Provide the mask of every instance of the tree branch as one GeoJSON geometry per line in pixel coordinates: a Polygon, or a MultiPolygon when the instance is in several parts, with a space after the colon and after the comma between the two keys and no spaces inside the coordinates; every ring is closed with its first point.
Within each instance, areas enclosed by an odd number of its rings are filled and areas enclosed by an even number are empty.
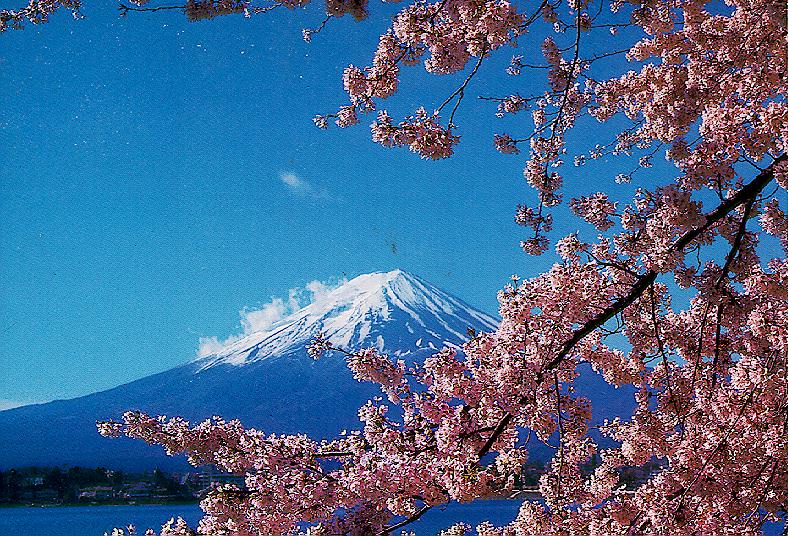
{"type": "Polygon", "coordinates": [[[417,520],[432,507],[428,505],[426,505],[423,507],[414,514],[408,518],[400,522],[393,525],[387,527],[379,532],[377,536],[385,536],[390,534],[394,531],[413,522],[417,520]]]}
{"type": "MultiPolygon", "coordinates": [[[[658,273],[653,270],[649,270],[638,277],[629,292],[614,302],[601,313],[573,332],[572,337],[564,343],[557,355],[543,368],[539,375],[539,379],[543,378],[545,374],[557,368],[579,342],[629,306],[645,292],[656,279],[658,273]]],[[[782,155],[777,158],[751,182],[742,188],[733,196],[707,214],[704,224],[683,234],[667,251],[673,252],[682,250],[738,207],[753,200],[774,178],[774,169],[775,165],[787,160],[788,156],[782,155]]],[[[486,454],[504,431],[513,417],[508,411],[500,420],[497,427],[480,452],[480,456],[486,454]]]]}
{"type": "MultiPolygon", "coordinates": [[[[768,167],[756,176],[754,180],[742,188],[733,196],[706,215],[706,220],[704,224],[683,234],[667,251],[669,253],[681,251],[717,223],[742,204],[747,203],[754,199],[774,178],[773,172],[775,165],[787,159],[787,155],[781,155],[768,167]]],[[[655,281],[658,274],[655,270],[649,270],[638,277],[629,292],[610,305],[599,315],[575,331],[572,336],[562,347],[556,356],[545,367],[545,371],[550,371],[556,368],[576,345],[584,338],[634,302],[655,281]]]]}

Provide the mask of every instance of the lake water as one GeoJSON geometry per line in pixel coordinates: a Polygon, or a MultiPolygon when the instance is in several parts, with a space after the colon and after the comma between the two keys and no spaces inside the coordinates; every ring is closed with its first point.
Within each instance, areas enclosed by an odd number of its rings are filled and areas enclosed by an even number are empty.
{"type": "MultiPolygon", "coordinates": [[[[203,515],[198,505],[143,505],[136,506],[35,507],[0,508],[0,536],[99,536],[115,527],[132,523],[143,530],[148,527],[157,528],[171,517],[181,516],[193,526],[203,515]]],[[[452,504],[443,509],[431,510],[420,520],[410,526],[420,535],[436,534],[460,519],[473,525],[486,520],[503,524],[515,518],[520,503],[516,501],[490,500],[464,505],[452,504]]]]}
{"type": "MultiPolygon", "coordinates": [[[[169,518],[180,516],[193,525],[201,518],[201,511],[197,505],[146,505],[134,506],[36,507],[6,508],[0,509],[0,536],[101,536],[105,531],[109,532],[113,527],[133,523],[139,528],[158,527],[169,518]]],[[[504,525],[515,518],[519,505],[519,501],[499,500],[488,500],[463,505],[453,504],[441,509],[435,509],[428,512],[417,522],[409,526],[419,536],[435,535],[441,530],[460,520],[473,525],[488,520],[497,525],[504,525]]],[[[779,535],[781,527],[773,525],[766,530],[767,535],[779,535]]]]}

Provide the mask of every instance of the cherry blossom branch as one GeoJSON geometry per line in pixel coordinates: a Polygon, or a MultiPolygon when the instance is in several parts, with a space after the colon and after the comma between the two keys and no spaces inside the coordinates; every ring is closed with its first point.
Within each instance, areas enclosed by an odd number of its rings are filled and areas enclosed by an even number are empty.
{"type": "Polygon", "coordinates": [[[146,6],[141,5],[136,7],[121,3],[119,5],[120,16],[126,16],[130,12],[152,12],[178,10],[182,11],[188,15],[191,20],[198,20],[204,18],[211,18],[215,16],[232,13],[263,14],[270,12],[285,5],[284,2],[276,2],[267,6],[252,6],[250,2],[242,1],[238,1],[229,6],[225,6],[221,5],[214,0],[206,0],[204,1],[195,1],[180,5],[146,6]]]}
{"type": "Polygon", "coordinates": [[[457,96],[457,101],[451,113],[449,120],[449,125],[452,125],[454,116],[457,109],[464,96],[464,92],[470,81],[475,76],[482,64],[487,52],[483,51],[472,70],[461,85],[437,108],[436,112],[440,113],[444,107],[452,101],[457,96]]]}
{"type": "Polygon", "coordinates": [[[683,431],[685,426],[673,387],[670,375],[670,369],[665,350],[665,346],[660,331],[658,322],[656,293],[654,288],[654,284],[649,286],[651,302],[651,313],[654,330],[654,334],[658,345],[658,350],[661,356],[663,366],[665,369],[665,380],[668,393],[677,418],[680,425],[683,431]]]}
{"type": "Polygon", "coordinates": [[[49,16],[59,9],[64,8],[71,10],[74,18],[79,18],[80,14],[81,0],[56,0],[52,1],[30,0],[27,6],[16,10],[0,9],[0,32],[5,31],[9,27],[17,29],[23,28],[25,21],[35,24],[45,23],[49,21],[49,16]]]}
{"type": "MultiPolygon", "coordinates": [[[[788,159],[785,155],[781,155],[751,182],[742,188],[733,196],[706,215],[704,224],[683,234],[667,251],[669,253],[681,251],[735,209],[755,198],[774,178],[774,169],[776,165],[788,159]]],[[[658,272],[650,269],[639,277],[628,293],[609,306],[604,312],[574,332],[573,336],[564,344],[556,356],[546,365],[545,370],[550,371],[557,367],[575,346],[579,342],[618,313],[633,303],[656,279],[658,272]]]]}
{"type": "MultiPolygon", "coordinates": [[[[572,337],[564,343],[555,357],[545,365],[538,375],[539,382],[546,373],[552,371],[558,367],[580,341],[632,304],[654,283],[658,274],[655,270],[649,270],[638,277],[628,293],[621,297],[609,306],[600,314],[573,332],[572,337]]],[[[774,178],[774,172],[775,166],[788,159],[785,155],[781,155],[768,167],[734,195],[706,215],[704,224],[685,233],[667,250],[670,252],[681,251],[717,223],[738,207],[756,197],[774,178]]],[[[501,435],[506,429],[513,417],[508,411],[500,420],[495,430],[481,451],[481,455],[486,454],[501,435]]]]}
{"type": "Polygon", "coordinates": [[[335,14],[328,14],[323,20],[320,25],[314,28],[306,28],[302,30],[302,36],[304,41],[309,43],[313,40],[313,36],[321,32],[325,28],[327,24],[331,19],[335,17],[335,14]]]}
{"type": "Polygon", "coordinates": [[[171,10],[180,10],[182,11],[186,9],[186,5],[171,5],[148,7],[138,7],[130,6],[119,2],[118,8],[121,16],[125,16],[129,12],[153,12],[171,10]]]}
{"type": "Polygon", "coordinates": [[[414,514],[406,519],[388,527],[378,533],[378,536],[385,536],[392,533],[396,530],[405,526],[417,520],[423,516],[427,511],[431,509],[431,506],[425,505],[414,514]]]}
{"type": "Polygon", "coordinates": [[[750,404],[758,387],[756,384],[751,390],[741,407],[733,422],[728,429],[726,433],[706,459],[693,479],[681,492],[679,496],[680,500],[675,512],[678,512],[683,508],[686,497],[689,492],[698,481],[718,452],[727,442],[734,431],[736,426],[743,416],[746,408],[750,404]]]}
{"type": "Polygon", "coordinates": [[[542,13],[543,9],[549,4],[548,0],[542,0],[540,4],[534,11],[523,23],[519,28],[519,32],[525,32],[542,13]]]}

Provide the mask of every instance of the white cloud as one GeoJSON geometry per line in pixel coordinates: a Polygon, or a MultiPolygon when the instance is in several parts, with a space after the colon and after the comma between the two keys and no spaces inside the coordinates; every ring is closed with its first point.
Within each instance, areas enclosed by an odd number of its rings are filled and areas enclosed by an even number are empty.
{"type": "Polygon", "coordinates": [[[334,282],[327,283],[315,280],[308,283],[302,288],[289,289],[287,300],[275,296],[268,302],[257,308],[245,308],[239,312],[242,333],[230,336],[224,339],[213,336],[200,338],[196,357],[205,357],[217,353],[225,347],[252,333],[267,330],[273,327],[276,323],[309,304],[322,302],[330,292],[348,281],[344,278],[334,282]]]}
{"type": "Polygon", "coordinates": [[[282,172],[279,176],[280,180],[287,188],[290,192],[300,197],[322,200],[333,200],[333,197],[327,191],[316,188],[310,183],[295,173],[293,172],[282,172]]]}
{"type": "Polygon", "coordinates": [[[286,185],[296,192],[302,192],[311,188],[309,184],[302,180],[299,176],[294,173],[290,172],[284,172],[280,174],[280,180],[286,185]]]}
{"type": "Polygon", "coordinates": [[[200,337],[197,353],[197,357],[203,357],[214,354],[221,350],[225,345],[235,341],[230,340],[232,337],[221,342],[215,335],[210,337],[200,337]]]}
{"type": "Polygon", "coordinates": [[[273,298],[271,301],[265,304],[261,308],[252,310],[246,309],[241,312],[241,323],[244,333],[250,333],[267,329],[286,316],[292,309],[292,304],[284,302],[281,298],[273,298]]]}
{"type": "Polygon", "coordinates": [[[305,287],[308,292],[311,293],[311,303],[317,303],[322,302],[328,294],[338,286],[348,281],[346,279],[342,279],[338,284],[327,284],[323,282],[315,280],[308,283],[305,287]]]}

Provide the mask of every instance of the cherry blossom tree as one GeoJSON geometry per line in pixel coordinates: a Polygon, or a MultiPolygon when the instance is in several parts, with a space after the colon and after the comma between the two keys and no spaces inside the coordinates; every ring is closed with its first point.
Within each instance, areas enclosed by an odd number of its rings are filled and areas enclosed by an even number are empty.
{"type": "MultiPolygon", "coordinates": [[[[197,534],[387,535],[404,530],[428,510],[451,501],[466,502],[512,489],[514,478],[528,457],[527,439],[551,444],[555,453],[538,487],[544,502],[524,502],[515,520],[505,527],[455,525],[443,534],[517,535],[651,534],[655,535],[760,534],[765,523],[785,517],[788,501],[788,221],[786,213],[788,127],[786,6],[783,0],[611,0],[551,0],[515,5],[503,0],[417,0],[403,4],[366,67],[348,66],[342,79],[349,100],[335,112],[315,117],[317,127],[350,127],[368,116],[373,140],[387,147],[407,147],[425,159],[449,158],[460,140],[454,116],[485,60],[516,45],[525,51],[513,57],[507,72],[514,77],[546,75],[544,92],[533,95],[483,95],[499,116],[517,114],[527,117],[526,134],[498,133],[493,141],[502,154],[527,153],[524,174],[535,201],[517,208],[516,221],[527,229],[522,249],[538,256],[553,245],[561,260],[543,274],[512,282],[499,293],[501,324],[495,332],[474,334],[460,351],[445,349],[413,367],[369,349],[350,351],[319,337],[310,348],[315,357],[344,358],[358,380],[378,383],[386,399],[370,401],[359,410],[360,428],[329,441],[260,432],[217,417],[197,425],[131,412],[120,422],[99,423],[101,434],[128,435],[188,456],[195,465],[210,464],[246,477],[246,487],[219,487],[206,497],[197,534]],[[581,364],[588,363],[611,384],[636,387],[636,411],[601,427],[617,446],[601,449],[590,432],[593,407],[572,389],[581,364]],[[398,91],[401,70],[419,65],[433,74],[461,73],[458,86],[441,103],[396,120],[381,105],[398,91]],[[563,201],[565,159],[582,166],[602,157],[619,162],[620,174],[597,177],[598,191],[566,201],[582,231],[556,240],[552,235],[553,214],[563,201]],[[566,142],[578,121],[605,121],[617,135],[608,142],[582,148],[566,142]],[[631,494],[621,490],[621,469],[658,461],[661,468],[631,494]],[[528,63],[529,34],[540,34],[541,63],[528,63]],[[669,164],[654,175],[653,158],[663,154],[669,164]],[[620,188],[637,180],[635,195],[622,199],[620,188]],[[624,56],[631,70],[613,72],[624,56]],[[602,460],[591,472],[585,469],[592,457],[602,460]],[[598,238],[583,239],[593,227],[598,238]]],[[[152,5],[140,0],[120,11],[182,10],[190,20],[304,7],[306,0],[188,0],[185,5],[152,5]]],[[[57,10],[79,11],[79,0],[32,0],[24,8],[0,11],[0,30],[44,22],[57,10]]],[[[367,0],[327,0],[325,22],[303,34],[308,41],[332,19],[349,14],[359,21],[367,16],[367,0]]],[[[160,534],[192,534],[184,522],[172,520],[160,534]]]]}

